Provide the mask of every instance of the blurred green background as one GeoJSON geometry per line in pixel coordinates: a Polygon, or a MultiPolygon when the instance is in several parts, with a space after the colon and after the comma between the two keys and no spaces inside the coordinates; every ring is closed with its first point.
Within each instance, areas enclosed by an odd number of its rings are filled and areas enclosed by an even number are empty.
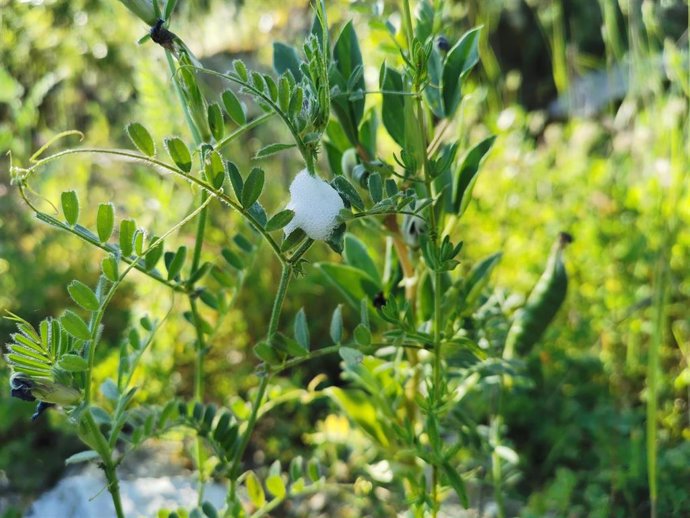
{"type": "MultiPolygon", "coordinates": [[[[468,86],[461,116],[452,129],[468,146],[490,131],[499,137],[485,165],[463,225],[463,268],[499,249],[504,254],[489,289],[507,300],[522,300],[538,277],[553,239],[563,229],[577,238],[568,253],[570,288],[564,309],[528,362],[534,386],[516,391],[506,404],[509,443],[520,454],[506,486],[526,517],[632,517],[649,515],[645,429],[649,350],[658,346],[661,364],[658,392],[659,517],[690,516],[690,232],[690,201],[686,187],[690,153],[688,134],[688,6],[684,0],[469,0],[448,2],[446,27],[450,40],[475,25],[484,25],[480,67],[468,86]]],[[[157,141],[171,134],[187,136],[184,119],[172,91],[162,51],[150,43],[136,45],[147,29],[114,0],[0,0],[0,306],[34,322],[69,306],[66,285],[73,277],[92,283],[98,275],[101,253],[34,220],[9,182],[7,150],[20,165],[51,136],[66,129],[79,129],[91,146],[128,146],[124,126],[132,120],[145,122],[157,141]]],[[[180,0],[173,28],[207,66],[225,71],[238,56],[259,69],[270,69],[272,41],[300,42],[311,21],[308,2],[290,0],[245,2],[180,0]]],[[[96,158],[75,158],[46,169],[33,187],[54,204],[63,190],[75,188],[93,216],[98,203],[113,200],[119,215],[133,217],[143,227],[167,228],[194,199],[189,187],[140,168],[96,158]]],[[[0,397],[0,495],[15,495],[15,510],[56,481],[63,471],[63,459],[80,447],[54,412],[31,424],[32,405],[9,398],[5,387],[0,397]]],[[[243,282],[252,289],[239,291],[239,306],[219,326],[207,363],[209,400],[221,403],[253,386],[255,360],[249,349],[266,321],[278,272],[261,252],[243,282]]],[[[287,405],[259,427],[253,448],[268,460],[302,451],[314,452],[349,473],[356,473],[365,457],[343,454],[349,428],[324,401],[311,406],[287,405]],[[276,438],[269,432],[278,425],[290,430],[276,438]]],[[[140,375],[142,401],[191,394],[191,327],[171,317],[157,339],[140,375]]],[[[117,346],[131,323],[145,312],[161,317],[178,302],[153,282],[134,276],[114,302],[104,325],[110,349],[102,348],[99,370],[103,377],[116,369],[117,346]]],[[[397,10],[394,2],[353,2],[327,1],[332,25],[354,17],[366,62],[375,79],[386,34],[368,21],[375,10],[389,15],[397,10]]],[[[305,305],[316,344],[327,331],[331,308],[342,301],[313,271],[294,284],[286,315],[305,305]]],[[[279,124],[268,124],[228,149],[226,155],[245,168],[261,143],[285,138],[279,124]]],[[[265,164],[270,179],[268,198],[276,208],[285,202],[287,185],[299,166],[293,155],[265,164]]],[[[229,211],[215,206],[207,256],[212,259],[232,235],[246,231],[229,211]]],[[[292,373],[292,384],[303,385],[320,371],[337,378],[338,359],[330,358],[292,373]]],[[[0,337],[7,342],[13,323],[0,319],[0,337]]],[[[7,369],[0,364],[0,385],[7,387],[7,369]]],[[[313,260],[329,253],[317,247],[313,260]]],[[[191,244],[191,228],[180,242],[191,244]]]]}

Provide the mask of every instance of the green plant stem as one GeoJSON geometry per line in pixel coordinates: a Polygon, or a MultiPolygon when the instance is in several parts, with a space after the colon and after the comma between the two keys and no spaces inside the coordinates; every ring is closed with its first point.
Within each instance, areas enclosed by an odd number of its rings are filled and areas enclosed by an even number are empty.
{"type": "Polygon", "coordinates": [[[408,49],[410,53],[410,59],[413,48],[413,43],[414,37],[412,21],[411,8],[409,0],[402,0],[403,14],[403,21],[406,38],[408,49]]]}
{"type": "MultiPolygon", "coordinates": [[[[203,381],[204,371],[204,358],[206,351],[206,346],[203,331],[201,328],[201,319],[198,310],[195,298],[190,294],[189,299],[193,325],[196,333],[195,348],[194,379],[194,391],[193,398],[195,402],[203,403],[204,391],[204,385],[203,381]]],[[[205,478],[203,466],[205,458],[202,438],[197,435],[195,439],[195,459],[199,473],[199,477],[197,490],[198,504],[202,503],[205,490],[205,478]]]]}
{"type": "MultiPolygon", "coordinates": [[[[271,373],[265,370],[260,374],[261,380],[254,401],[250,415],[245,428],[243,432],[240,444],[236,451],[231,464],[230,471],[231,481],[228,496],[228,503],[236,501],[237,478],[240,464],[253,432],[259,413],[260,408],[271,377],[271,373]]],[[[292,274],[292,265],[284,262],[278,287],[276,293],[268,326],[267,335],[269,343],[271,343],[277,332],[282,307],[287,291],[292,274]]]]}
{"type": "MultiPolygon", "coordinates": [[[[204,391],[204,357],[206,353],[206,345],[202,325],[202,321],[197,306],[194,294],[191,291],[188,295],[192,317],[192,322],[196,333],[195,350],[194,389],[194,401],[203,403],[204,391]]],[[[169,69],[173,77],[173,81],[179,101],[185,115],[185,119],[192,135],[197,149],[203,142],[201,133],[197,127],[187,105],[180,85],[177,79],[175,65],[170,51],[166,51],[166,58],[169,69]]],[[[190,271],[191,275],[199,268],[207,217],[207,209],[204,208],[199,215],[195,237],[192,262],[190,271]]],[[[199,506],[202,502],[205,490],[204,459],[203,439],[197,435],[195,442],[195,458],[199,476],[197,493],[199,506]]],[[[207,191],[201,190],[201,204],[205,205],[209,195],[207,191]]],[[[193,285],[189,286],[193,290],[193,285]]]]}
{"type": "MultiPolygon", "coordinates": [[[[434,327],[433,331],[434,353],[432,371],[434,402],[434,409],[438,408],[441,402],[442,343],[441,338],[442,325],[441,302],[441,272],[434,271],[434,327]]],[[[419,78],[419,71],[415,71],[415,80],[413,86],[413,92],[416,98],[417,117],[422,144],[422,148],[428,153],[428,148],[424,109],[421,96],[421,84],[419,78]]],[[[415,62],[412,55],[414,38],[411,9],[409,0],[403,0],[403,17],[410,62],[415,62]]],[[[436,462],[432,466],[432,517],[437,518],[439,507],[438,489],[439,485],[439,467],[436,462]]],[[[439,241],[438,228],[434,207],[432,203],[429,207],[429,224],[430,230],[429,235],[436,247],[439,241]]],[[[432,180],[427,167],[427,156],[425,156],[422,165],[422,175],[426,188],[428,196],[433,196],[432,189],[432,180]]]]}
{"type": "Polygon", "coordinates": [[[106,477],[108,489],[115,509],[116,515],[119,518],[126,518],[122,507],[119,484],[119,480],[116,474],[116,467],[111,463],[104,466],[104,472],[106,477]]]}
{"type": "Polygon", "coordinates": [[[289,263],[293,264],[293,265],[297,263],[301,258],[309,249],[314,243],[314,240],[308,237],[289,259],[289,263]]]}
{"type": "Polygon", "coordinates": [[[217,151],[235,140],[247,131],[256,127],[273,117],[275,114],[271,112],[262,115],[242,126],[233,132],[231,133],[215,144],[214,149],[217,151]]]}
{"type": "Polygon", "coordinates": [[[667,249],[665,248],[659,256],[659,264],[656,279],[656,292],[655,296],[653,333],[648,354],[647,383],[647,406],[646,411],[648,482],[651,507],[650,518],[657,518],[658,489],[657,470],[657,456],[658,452],[657,439],[657,421],[659,357],[664,338],[664,329],[666,318],[666,312],[668,285],[668,274],[667,249]]]}
{"type": "Polygon", "coordinates": [[[107,488],[110,494],[115,510],[117,518],[126,518],[122,507],[119,482],[116,472],[116,467],[112,460],[112,452],[105,438],[98,427],[89,409],[87,407],[82,414],[85,423],[89,431],[89,435],[95,440],[96,444],[92,445],[100,455],[107,483],[107,488]]]}
{"type": "Polygon", "coordinates": [[[166,50],[165,52],[167,65],[173,79],[173,85],[181,107],[182,107],[186,122],[189,129],[192,134],[193,139],[198,146],[203,140],[194,122],[184,97],[184,95],[177,79],[175,64],[172,55],[170,51],[166,50]]]}
{"type": "MultiPolygon", "coordinates": [[[[443,386],[441,379],[442,363],[442,350],[441,331],[442,327],[441,300],[441,272],[435,270],[434,275],[434,340],[433,387],[436,400],[435,408],[441,403],[442,395],[440,392],[443,386]]],[[[432,516],[436,518],[440,503],[438,498],[439,476],[439,471],[438,467],[435,463],[432,468],[432,489],[433,507],[432,516]]],[[[433,206],[430,211],[433,213],[433,206]]]]}
{"type": "Polygon", "coordinates": [[[283,264],[281,275],[273,306],[268,328],[267,335],[270,344],[273,339],[277,331],[280,315],[292,273],[292,266],[288,264],[283,264]]]}

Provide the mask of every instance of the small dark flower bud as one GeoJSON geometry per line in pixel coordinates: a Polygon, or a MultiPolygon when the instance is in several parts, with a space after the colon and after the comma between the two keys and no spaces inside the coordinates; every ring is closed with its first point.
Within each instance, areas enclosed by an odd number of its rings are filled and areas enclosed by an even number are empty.
{"type": "Polygon", "coordinates": [[[34,413],[31,418],[33,422],[34,421],[44,412],[49,408],[55,406],[55,404],[51,403],[47,403],[42,401],[37,404],[35,413],[34,413]]]}
{"type": "Polygon", "coordinates": [[[383,292],[378,292],[380,293],[377,293],[373,300],[373,304],[376,309],[379,309],[385,305],[387,301],[383,292]]]}
{"type": "Polygon", "coordinates": [[[19,374],[15,374],[10,378],[11,396],[26,401],[34,401],[37,399],[32,395],[31,391],[33,387],[33,382],[28,378],[19,374]]]}

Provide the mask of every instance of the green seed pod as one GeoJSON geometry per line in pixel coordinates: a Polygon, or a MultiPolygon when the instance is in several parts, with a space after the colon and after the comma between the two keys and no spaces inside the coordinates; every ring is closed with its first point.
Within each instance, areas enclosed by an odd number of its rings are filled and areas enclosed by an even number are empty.
{"type": "Polygon", "coordinates": [[[565,299],[568,281],[563,258],[563,252],[565,248],[573,239],[571,235],[566,233],[561,233],[558,240],[553,247],[544,272],[530,294],[524,306],[516,314],[507,336],[503,355],[505,359],[511,359],[515,354],[526,355],[540,338],[554,317],[565,299]]]}

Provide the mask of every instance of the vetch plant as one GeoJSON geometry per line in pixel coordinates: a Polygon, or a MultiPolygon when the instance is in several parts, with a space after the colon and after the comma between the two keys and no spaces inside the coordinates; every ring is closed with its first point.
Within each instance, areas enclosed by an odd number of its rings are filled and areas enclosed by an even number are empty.
{"type": "MultiPolygon", "coordinates": [[[[458,239],[458,224],[470,204],[481,163],[495,141],[493,136],[471,143],[453,133],[468,76],[478,61],[479,27],[454,39],[444,33],[444,2],[418,2],[414,18],[409,0],[401,1],[402,27],[398,29],[378,12],[370,23],[388,38],[388,59],[381,65],[377,89],[365,84],[363,59],[353,23],[348,22],[334,35],[329,28],[324,1],[314,2],[314,22],[301,50],[277,42],[274,47],[274,75],[250,70],[238,59],[228,73],[204,68],[170,26],[176,1],[120,0],[150,28],[146,38],[163,48],[193,142],[172,135],[159,146],[143,124],[135,121],[125,128],[135,150],[76,147],[46,155],[49,145],[79,132],[63,132],[32,155],[27,167],[11,165],[12,178],[25,202],[40,220],[104,251],[100,278],[93,288],[75,279],[67,289],[76,306],[58,318],[45,318],[36,329],[19,316],[6,359],[13,369],[12,395],[39,402],[38,414],[50,405],[60,405],[88,449],[66,462],[97,461],[104,470],[117,517],[124,517],[116,470],[124,457],[150,438],[163,436],[173,429],[186,429],[195,436],[194,458],[199,482],[196,508],[169,512],[169,516],[265,516],[290,498],[337,488],[337,480],[314,459],[305,463],[297,457],[286,470],[277,461],[268,470],[247,471],[244,457],[258,421],[281,400],[271,392],[272,382],[289,369],[328,354],[340,354],[346,385],[322,387],[318,381],[295,391],[302,398],[328,397],[368,439],[377,465],[390,467],[392,477],[357,482],[373,504],[378,499],[411,517],[437,516],[444,500],[453,494],[467,507],[466,451],[483,452],[477,445],[479,424],[462,409],[469,394],[517,371],[511,358],[502,359],[507,324],[495,332],[484,328],[483,312],[497,305],[484,289],[499,255],[486,259],[464,275],[459,267],[463,242],[458,239]],[[195,330],[194,398],[157,405],[139,404],[133,379],[141,359],[171,315],[160,321],[143,315],[120,348],[117,376],[95,387],[96,350],[102,345],[103,320],[114,295],[134,269],[186,298],[189,309],[181,315],[195,330]],[[169,228],[148,233],[128,217],[118,221],[112,203],[98,206],[95,231],[79,224],[82,207],[75,191],[67,189],[61,196],[62,219],[39,210],[29,184],[35,174],[50,164],[82,153],[133,162],[191,185],[198,197],[195,207],[169,228]],[[205,362],[215,329],[203,315],[210,310],[220,318],[228,312],[258,243],[265,243],[282,269],[263,338],[255,346],[258,382],[247,404],[240,400],[226,408],[205,403],[205,362]],[[269,212],[260,201],[270,172],[257,167],[243,172],[225,153],[226,146],[267,121],[282,121],[293,141],[269,143],[255,154],[256,161],[293,148],[301,161],[282,205],[269,212]],[[317,270],[356,315],[358,325],[348,330],[342,305],[333,309],[328,343],[314,343],[304,309],[296,313],[291,331],[280,327],[281,312],[293,278],[317,270]],[[254,232],[236,236],[217,258],[205,247],[211,210],[235,211],[254,232]],[[228,481],[226,505],[219,511],[204,500],[204,485],[211,476],[228,481]],[[309,265],[308,252],[322,240],[343,259],[309,265]],[[205,94],[199,79],[203,74],[220,79],[228,86],[216,100],[205,94]],[[192,246],[170,247],[169,243],[186,223],[197,222],[192,246]],[[387,250],[381,262],[368,250],[365,241],[375,239],[387,250]],[[377,127],[380,120],[396,152],[384,152],[377,127]],[[262,114],[252,118],[241,99],[253,101],[262,114]],[[374,484],[386,485],[388,497],[369,491],[374,484]]],[[[501,463],[508,447],[488,440],[492,463],[501,463]]],[[[523,333],[537,333],[523,325],[523,333]]]]}

